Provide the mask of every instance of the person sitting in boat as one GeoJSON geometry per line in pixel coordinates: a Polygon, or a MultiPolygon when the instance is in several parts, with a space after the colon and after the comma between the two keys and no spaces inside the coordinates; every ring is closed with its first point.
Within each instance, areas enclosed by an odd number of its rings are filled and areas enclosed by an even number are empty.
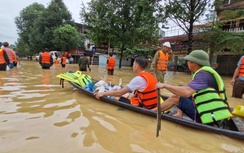
{"type": "Polygon", "coordinates": [[[138,75],[132,79],[129,84],[128,84],[121,89],[119,90],[103,92],[99,92],[94,94],[97,99],[104,96],[111,96],[120,97],[119,100],[120,101],[137,106],[148,109],[151,109],[157,106],[157,98],[158,92],[155,88],[155,85],[157,82],[156,78],[150,73],[145,71],[145,69],[147,65],[147,61],[145,58],[137,57],[134,62],[133,65],[133,71],[138,75]],[[124,93],[125,94],[130,92],[130,96],[127,98],[123,97],[124,93]]]}
{"type": "MultiPolygon", "coordinates": [[[[188,55],[183,58],[188,61],[187,62],[189,69],[194,72],[193,78],[191,82],[186,86],[176,86],[164,83],[157,83],[156,88],[162,89],[166,89],[174,94],[166,100],[161,105],[161,111],[167,110],[171,108],[175,105],[180,109],[174,116],[183,118],[183,113],[184,113],[193,120],[200,123],[216,126],[223,126],[219,123],[224,123],[223,121],[233,116],[230,112],[226,96],[224,84],[222,79],[218,73],[214,69],[210,67],[209,59],[209,55],[205,51],[201,50],[194,50],[188,55]]],[[[157,110],[156,108],[151,110],[157,110]]]]}

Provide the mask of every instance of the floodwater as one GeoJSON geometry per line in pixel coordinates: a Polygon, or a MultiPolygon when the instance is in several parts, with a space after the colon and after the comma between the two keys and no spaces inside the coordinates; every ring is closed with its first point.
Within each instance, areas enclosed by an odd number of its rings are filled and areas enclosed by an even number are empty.
{"type": "MultiPolygon", "coordinates": [[[[244,152],[244,148],[243,141],[208,132],[185,127],[175,123],[163,120],[161,122],[162,125],[159,137],[156,137],[156,118],[151,117],[133,112],[129,110],[122,109],[118,107],[87,96],[66,82],[63,89],[59,84],[59,79],[55,76],[70,70],[76,71],[79,67],[75,64],[68,64],[65,69],[55,65],[49,70],[43,70],[37,62],[33,61],[22,61],[19,67],[9,71],[0,71],[0,153],[77,153],[81,152],[88,153],[128,153],[132,152],[141,153],[172,153],[170,152],[187,153],[222,152],[239,153],[244,152]]],[[[122,69],[115,69],[115,75],[107,77],[107,81],[117,85],[121,77],[123,81],[122,86],[129,82],[134,75],[131,67],[122,67],[122,69]]],[[[176,72],[168,72],[166,78],[166,82],[175,85],[185,85],[191,80],[191,76],[184,73],[176,72]]],[[[223,77],[227,89],[227,95],[231,108],[239,104],[243,105],[243,99],[232,98],[231,95],[232,88],[230,84],[230,77],[223,77]]],[[[97,79],[104,76],[106,67],[92,66],[92,71],[86,73],[97,79]]],[[[165,90],[160,90],[164,95],[171,95],[165,90]]]]}

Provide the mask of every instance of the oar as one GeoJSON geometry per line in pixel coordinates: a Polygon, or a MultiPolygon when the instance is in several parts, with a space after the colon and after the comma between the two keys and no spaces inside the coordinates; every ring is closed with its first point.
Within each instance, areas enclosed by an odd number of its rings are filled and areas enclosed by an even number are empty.
{"type": "Polygon", "coordinates": [[[119,85],[118,86],[120,87],[122,83],[122,78],[120,78],[119,81],[119,85]]]}
{"type": "Polygon", "coordinates": [[[157,109],[157,124],[156,133],[156,137],[160,136],[159,135],[159,131],[161,130],[161,111],[160,96],[160,89],[156,89],[158,90],[158,94],[157,109]]]}

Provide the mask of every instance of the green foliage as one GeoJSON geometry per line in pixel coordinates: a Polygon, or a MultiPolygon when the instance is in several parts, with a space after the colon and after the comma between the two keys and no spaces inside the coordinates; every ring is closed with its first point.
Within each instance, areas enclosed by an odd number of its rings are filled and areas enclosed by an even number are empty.
{"type": "Polygon", "coordinates": [[[165,11],[166,16],[170,16],[168,17],[179,26],[188,36],[188,53],[190,53],[192,49],[192,43],[193,31],[193,27],[194,23],[196,23],[204,13],[206,9],[206,8],[211,6],[210,0],[179,0],[175,1],[169,0],[165,0],[165,11]]]}
{"type": "Polygon", "coordinates": [[[17,27],[19,36],[21,40],[25,42],[25,44],[30,44],[30,40],[29,36],[33,27],[35,27],[35,22],[42,14],[45,9],[43,5],[42,4],[34,3],[25,8],[20,12],[20,16],[16,17],[15,19],[15,23],[17,27]]]}
{"type": "MultiPolygon", "coordinates": [[[[17,26],[18,30],[19,37],[18,44],[18,50],[22,51],[25,53],[32,52],[33,54],[41,51],[45,48],[49,48],[51,50],[56,50],[61,47],[57,44],[53,45],[53,40],[55,40],[55,43],[58,42],[58,38],[66,39],[64,40],[59,40],[59,42],[66,42],[67,38],[61,37],[55,38],[54,31],[64,25],[67,24],[71,25],[74,29],[75,25],[72,19],[71,14],[67,9],[65,5],[62,0],[52,0],[46,9],[42,4],[34,3],[25,8],[20,12],[20,16],[15,18],[15,22],[17,26]]],[[[69,45],[66,45],[65,48],[71,48],[75,46],[75,48],[81,44],[73,45],[83,40],[77,40],[73,43],[69,43],[69,45]]],[[[74,33],[74,37],[77,38],[78,34],[74,33]]]]}
{"type": "Polygon", "coordinates": [[[221,15],[224,16],[225,19],[227,20],[234,19],[242,17],[244,17],[244,9],[240,9],[242,10],[227,10],[222,12],[221,15]]]}
{"type": "Polygon", "coordinates": [[[244,43],[243,45],[244,37],[244,32],[239,33],[231,32],[227,32],[222,30],[218,28],[213,28],[213,29],[206,32],[202,35],[202,39],[205,41],[210,42],[210,50],[213,52],[222,52],[227,50],[232,52],[239,53],[243,53],[244,43]]]}
{"type": "Polygon", "coordinates": [[[54,45],[56,48],[60,48],[62,50],[69,50],[71,48],[76,48],[80,46],[83,42],[84,37],[79,33],[77,31],[75,28],[68,24],[66,24],[64,25],[59,27],[54,30],[54,39],[52,41],[54,45]]]}
{"type": "MultiPolygon", "coordinates": [[[[158,36],[158,24],[160,19],[155,15],[159,8],[158,0],[91,0],[87,9],[84,5],[80,14],[82,20],[87,26],[89,38],[98,46],[105,42],[110,42],[114,47],[120,48],[121,52],[121,57],[122,59],[124,48],[131,48],[140,43],[148,42],[153,43],[157,42],[158,36]]],[[[119,66],[121,68],[121,61],[119,66]]]]}
{"type": "Polygon", "coordinates": [[[135,56],[138,56],[143,57],[147,59],[152,59],[156,51],[157,50],[152,48],[146,47],[135,47],[131,48],[126,48],[126,50],[124,50],[124,52],[123,56],[127,58],[135,56]]]}

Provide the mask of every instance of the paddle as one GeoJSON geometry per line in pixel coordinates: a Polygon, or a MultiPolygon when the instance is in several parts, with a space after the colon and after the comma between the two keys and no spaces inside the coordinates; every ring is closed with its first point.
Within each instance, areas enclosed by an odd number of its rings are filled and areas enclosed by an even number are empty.
{"type": "Polygon", "coordinates": [[[158,90],[158,94],[157,109],[157,124],[156,133],[156,137],[160,136],[159,135],[159,131],[161,130],[161,113],[160,98],[160,89],[156,89],[158,90]]]}
{"type": "Polygon", "coordinates": [[[122,83],[122,78],[120,78],[119,81],[119,85],[118,86],[120,87],[122,83]]]}

